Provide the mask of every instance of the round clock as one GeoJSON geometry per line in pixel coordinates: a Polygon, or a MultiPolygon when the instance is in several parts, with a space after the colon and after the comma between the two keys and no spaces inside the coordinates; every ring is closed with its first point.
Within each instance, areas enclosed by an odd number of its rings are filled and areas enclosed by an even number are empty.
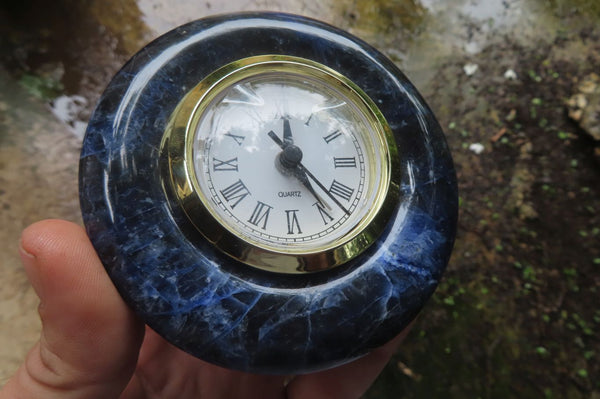
{"type": "Polygon", "coordinates": [[[300,273],[326,270],[345,263],[371,245],[386,225],[398,200],[399,171],[394,139],[384,117],[366,94],[344,76],[324,65],[307,59],[284,55],[262,55],[237,60],[218,69],[206,77],[181,100],[167,128],[162,145],[165,179],[192,224],[221,251],[248,265],[279,273],[300,273]]]}
{"type": "Polygon", "coordinates": [[[180,348],[207,361],[230,368],[261,373],[300,373],[331,367],[354,359],[394,337],[414,318],[434,290],[450,255],[456,227],[457,197],[454,169],[442,132],[426,104],[401,72],[386,58],[371,47],[348,34],[314,20],[284,14],[256,13],[227,15],[200,20],[178,28],[157,39],[133,57],[109,84],[90,120],[83,147],[80,166],[80,196],[85,225],[94,246],[121,295],[149,326],[180,348]]]}

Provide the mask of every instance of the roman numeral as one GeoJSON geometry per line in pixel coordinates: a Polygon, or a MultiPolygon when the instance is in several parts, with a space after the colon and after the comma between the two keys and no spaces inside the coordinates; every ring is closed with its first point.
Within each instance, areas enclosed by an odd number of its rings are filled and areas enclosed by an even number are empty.
{"type": "Polygon", "coordinates": [[[234,135],[230,133],[227,133],[223,135],[229,137],[230,137],[234,140],[235,140],[237,144],[241,146],[245,138],[245,136],[234,135]]]}
{"type": "Polygon", "coordinates": [[[257,204],[250,217],[248,220],[248,222],[258,227],[262,221],[262,226],[259,226],[265,231],[268,220],[269,214],[272,208],[272,207],[260,201],[257,201],[257,204]]]}
{"type": "Polygon", "coordinates": [[[322,219],[324,224],[326,225],[330,222],[333,221],[333,217],[328,213],[326,211],[324,208],[323,204],[319,201],[318,201],[313,204],[313,206],[316,206],[322,219]]]}
{"type": "Polygon", "coordinates": [[[311,114],[308,119],[304,124],[307,126],[309,126],[311,120],[313,116],[313,114],[311,114]]]}
{"type": "Polygon", "coordinates": [[[327,144],[328,143],[329,143],[338,137],[342,135],[342,133],[338,130],[337,130],[324,137],[323,138],[327,144]]]}
{"type": "Polygon", "coordinates": [[[334,167],[337,168],[352,167],[356,168],[356,166],[357,166],[355,157],[334,157],[334,167]]]}
{"type": "Polygon", "coordinates": [[[216,171],[238,171],[238,161],[237,157],[224,161],[218,159],[214,157],[213,158],[213,170],[216,171]]]}
{"type": "Polygon", "coordinates": [[[296,234],[302,234],[297,215],[298,210],[285,210],[286,214],[288,231],[288,234],[295,234],[295,230],[297,230],[296,234]]]}
{"type": "Polygon", "coordinates": [[[244,198],[250,194],[250,193],[241,180],[240,178],[239,180],[224,189],[220,191],[226,201],[228,202],[232,209],[241,202],[244,198]]]}
{"type": "Polygon", "coordinates": [[[335,195],[347,201],[349,201],[352,195],[354,190],[347,186],[335,180],[334,179],[329,190],[329,192],[333,195],[335,195]]]}

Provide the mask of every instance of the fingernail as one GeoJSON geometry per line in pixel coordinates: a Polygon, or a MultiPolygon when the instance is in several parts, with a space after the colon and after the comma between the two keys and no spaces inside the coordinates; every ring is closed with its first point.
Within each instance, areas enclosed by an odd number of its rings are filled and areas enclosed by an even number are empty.
{"type": "Polygon", "coordinates": [[[36,256],[33,254],[29,252],[24,248],[22,238],[19,243],[19,251],[21,258],[25,261],[30,261],[35,260],[36,256]]]}

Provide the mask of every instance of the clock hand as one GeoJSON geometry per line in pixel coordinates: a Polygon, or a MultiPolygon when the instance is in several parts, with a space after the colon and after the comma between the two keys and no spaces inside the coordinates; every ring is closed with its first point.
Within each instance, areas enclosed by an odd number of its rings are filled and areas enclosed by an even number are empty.
{"type": "MultiPolygon", "coordinates": [[[[320,195],[316,192],[306,174],[306,173],[298,168],[297,165],[302,156],[302,154],[299,148],[295,146],[300,154],[295,154],[298,160],[297,162],[286,162],[285,159],[281,159],[282,155],[280,155],[280,160],[281,164],[285,169],[290,171],[313,196],[323,205],[330,210],[331,208],[328,203],[323,200],[320,195]]],[[[268,134],[271,139],[283,150],[289,146],[289,144],[281,140],[273,131],[269,131],[268,134]]],[[[284,122],[284,136],[286,130],[284,122]]],[[[289,129],[289,122],[288,127],[289,129]]]]}
{"type": "Polygon", "coordinates": [[[283,141],[282,141],[272,130],[268,132],[269,137],[282,149],[283,149],[286,147],[283,141]]]}
{"type": "Polygon", "coordinates": [[[324,201],[321,197],[314,189],[308,178],[306,171],[300,168],[301,167],[297,167],[292,170],[292,173],[302,184],[315,198],[319,202],[325,207],[329,210],[332,210],[328,203],[324,201]]]}
{"type": "Polygon", "coordinates": [[[350,215],[350,213],[333,195],[311,172],[306,169],[302,163],[299,163],[297,167],[301,170],[316,183],[318,187],[330,197],[337,206],[341,209],[348,215],[350,215]]]}
{"type": "Polygon", "coordinates": [[[283,118],[283,141],[285,146],[289,145],[294,143],[293,140],[289,119],[285,118],[283,118]]]}
{"type": "MultiPolygon", "coordinates": [[[[299,160],[295,167],[301,174],[309,177],[316,183],[318,187],[330,197],[337,206],[341,208],[348,216],[350,213],[333,195],[310,171],[309,172],[299,160]]],[[[323,202],[317,194],[307,178],[302,178],[298,177],[298,174],[294,173],[294,174],[300,181],[315,197],[319,201],[330,209],[331,209],[327,204],[323,202]]],[[[271,139],[283,150],[284,150],[288,147],[273,131],[269,131],[268,134],[271,139]]],[[[297,148],[299,147],[293,146],[297,148]]]]}

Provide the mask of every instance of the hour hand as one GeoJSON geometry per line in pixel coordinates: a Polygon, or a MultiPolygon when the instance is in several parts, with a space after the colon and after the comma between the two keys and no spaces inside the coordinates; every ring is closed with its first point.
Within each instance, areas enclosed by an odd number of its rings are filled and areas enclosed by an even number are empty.
{"type": "MultiPolygon", "coordinates": [[[[293,167],[290,167],[290,162],[286,162],[284,152],[292,153],[295,147],[299,152],[299,149],[292,144],[290,145],[282,141],[272,130],[268,132],[268,136],[284,151],[278,157],[278,161],[280,165],[300,181],[301,184],[322,204],[328,209],[331,209],[328,203],[317,193],[312,185],[305,169],[300,161],[301,155],[299,156],[297,161],[293,167]]],[[[284,136],[286,131],[284,122],[284,136]]],[[[288,126],[289,128],[289,121],[288,126]]]]}
{"type": "Polygon", "coordinates": [[[268,136],[282,149],[286,148],[285,147],[284,143],[272,130],[268,132],[268,136]]]}

